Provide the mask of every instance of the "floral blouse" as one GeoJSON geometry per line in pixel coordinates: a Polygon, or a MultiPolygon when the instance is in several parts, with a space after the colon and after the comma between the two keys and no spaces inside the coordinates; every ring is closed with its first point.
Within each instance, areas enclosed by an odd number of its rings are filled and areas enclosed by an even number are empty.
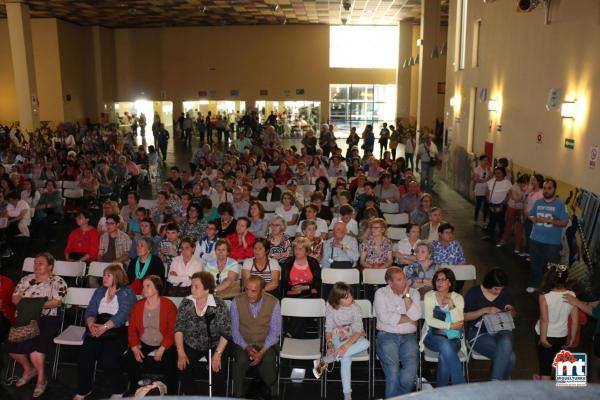
{"type": "Polygon", "coordinates": [[[361,253],[364,251],[366,252],[366,256],[365,261],[368,264],[385,264],[388,260],[389,255],[392,253],[392,242],[385,236],[380,246],[376,244],[373,237],[368,237],[361,245],[360,249],[361,253]]]}
{"type": "MultiPolygon", "coordinates": [[[[19,282],[15,290],[14,294],[23,297],[33,298],[46,297],[50,300],[58,300],[63,301],[66,296],[68,287],[65,281],[60,276],[52,275],[47,279],[40,283],[36,283],[35,274],[29,274],[22,278],[19,282]]],[[[42,315],[47,316],[58,316],[58,308],[42,309],[42,315]]]]}
{"type": "Polygon", "coordinates": [[[280,262],[285,259],[291,256],[291,243],[289,239],[286,235],[283,235],[283,239],[279,242],[276,242],[272,236],[268,235],[268,239],[271,245],[270,251],[268,256],[280,262]]]}
{"type": "Polygon", "coordinates": [[[322,258],[323,252],[323,241],[321,237],[316,236],[316,237],[311,240],[311,248],[309,253],[308,256],[312,256],[320,262],[322,258]]]}

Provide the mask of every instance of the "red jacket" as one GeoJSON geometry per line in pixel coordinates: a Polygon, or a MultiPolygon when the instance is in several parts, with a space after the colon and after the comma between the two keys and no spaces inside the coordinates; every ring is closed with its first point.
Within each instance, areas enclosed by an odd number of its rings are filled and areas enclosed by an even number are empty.
{"type": "Polygon", "coordinates": [[[4,276],[0,275],[0,300],[2,303],[2,307],[0,308],[0,312],[5,315],[12,325],[14,324],[15,318],[15,312],[16,308],[12,301],[12,296],[15,290],[15,286],[11,279],[4,276]]]}
{"type": "Polygon", "coordinates": [[[83,232],[81,228],[77,228],[69,234],[65,251],[66,255],[74,252],[79,253],[86,253],[89,257],[89,261],[96,261],[98,255],[99,249],[100,236],[96,228],[92,228],[85,232],[83,232]]]}
{"type": "Polygon", "coordinates": [[[253,247],[254,242],[256,237],[253,233],[249,232],[246,233],[246,240],[247,246],[245,249],[239,241],[239,237],[236,231],[225,238],[230,242],[231,248],[229,257],[237,261],[241,261],[247,258],[251,258],[254,256],[253,247]]]}
{"type": "MultiPolygon", "coordinates": [[[[177,308],[172,301],[165,297],[161,296],[160,299],[160,314],[159,329],[163,337],[161,344],[161,346],[168,350],[174,343],[174,328],[176,320],[177,308]]],[[[134,304],[130,316],[128,330],[128,345],[130,348],[142,344],[140,339],[144,331],[143,316],[146,299],[142,299],[134,304]]]]}

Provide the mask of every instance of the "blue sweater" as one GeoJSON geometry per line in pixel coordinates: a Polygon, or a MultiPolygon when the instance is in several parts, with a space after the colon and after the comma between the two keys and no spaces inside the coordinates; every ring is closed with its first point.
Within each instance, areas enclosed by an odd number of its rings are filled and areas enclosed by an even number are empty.
{"type": "MultiPolygon", "coordinates": [[[[116,294],[119,306],[118,312],[109,320],[113,322],[115,328],[124,326],[129,319],[132,308],[137,300],[136,295],[128,285],[117,290],[116,294]]],[[[98,309],[101,301],[106,295],[107,288],[101,287],[96,290],[93,295],[84,315],[84,320],[90,317],[96,317],[98,314],[98,309]]]]}

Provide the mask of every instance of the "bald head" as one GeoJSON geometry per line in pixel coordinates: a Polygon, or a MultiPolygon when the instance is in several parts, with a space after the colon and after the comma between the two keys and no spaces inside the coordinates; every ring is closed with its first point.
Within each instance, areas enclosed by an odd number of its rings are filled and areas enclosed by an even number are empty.
{"type": "Polygon", "coordinates": [[[345,236],[347,232],[346,224],[342,221],[339,221],[334,224],[333,229],[333,237],[337,240],[342,240],[345,236]]]}

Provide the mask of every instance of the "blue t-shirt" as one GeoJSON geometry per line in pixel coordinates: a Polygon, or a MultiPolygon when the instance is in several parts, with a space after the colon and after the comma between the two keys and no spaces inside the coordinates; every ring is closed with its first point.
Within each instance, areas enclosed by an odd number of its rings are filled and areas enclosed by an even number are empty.
{"type": "MultiPolygon", "coordinates": [[[[566,206],[560,199],[556,198],[550,202],[546,202],[543,198],[537,200],[532,207],[530,214],[537,217],[551,217],[555,220],[568,220],[569,216],[567,212],[566,206]]],[[[558,245],[561,243],[561,239],[563,227],[559,227],[548,223],[534,223],[530,237],[531,239],[545,244],[558,245]]]]}

